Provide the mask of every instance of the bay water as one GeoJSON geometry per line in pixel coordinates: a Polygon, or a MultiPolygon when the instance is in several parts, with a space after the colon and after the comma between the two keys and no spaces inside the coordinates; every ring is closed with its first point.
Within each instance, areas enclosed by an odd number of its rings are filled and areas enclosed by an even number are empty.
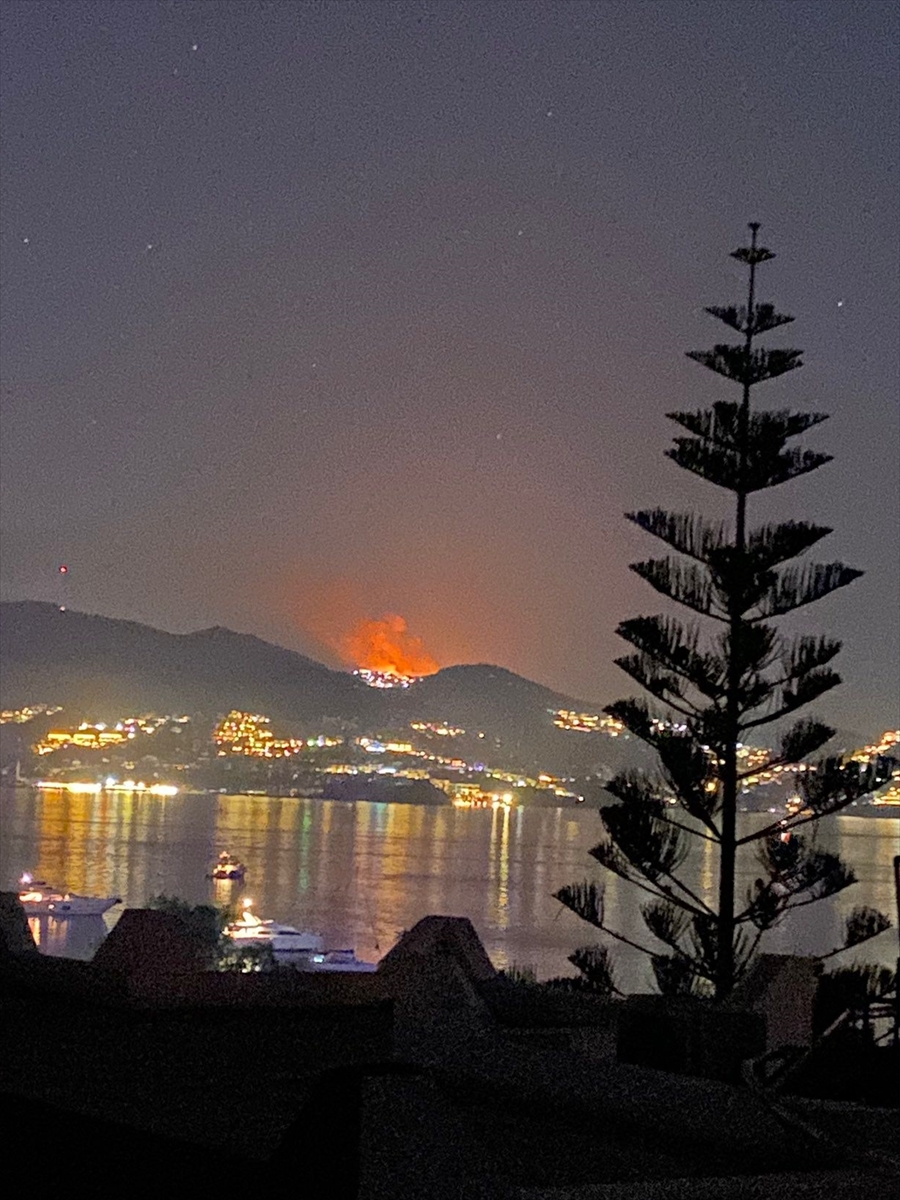
{"type": "MultiPolygon", "coordinates": [[[[125,906],[143,906],[152,895],[165,894],[196,903],[238,904],[249,896],[256,914],[323,934],[329,949],[353,948],[360,958],[377,959],[425,914],[468,916],[497,968],[531,967],[540,978],[573,972],[565,957],[577,946],[597,941],[594,931],[553,900],[553,892],[566,883],[605,876],[588,852],[601,836],[600,816],[592,808],[475,809],[221,794],[157,797],[135,792],[72,793],[19,787],[0,790],[0,887],[12,889],[23,871],[86,895],[119,895],[124,903],[101,919],[33,920],[33,929],[43,952],[89,958],[125,906]],[[212,882],[205,877],[222,849],[235,854],[248,868],[243,884],[212,882]]],[[[897,924],[892,859],[900,850],[900,820],[844,814],[819,824],[819,844],[845,857],[860,881],[836,898],[805,908],[766,937],[763,947],[783,952],[820,953],[839,943],[843,918],[856,905],[867,904],[883,910],[897,924]]],[[[639,908],[644,896],[621,880],[605,877],[609,923],[633,939],[645,940],[639,908]]],[[[685,880],[700,896],[714,901],[717,865],[709,842],[696,841],[682,870],[685,880]]],[[[650,987],[647,963],[638,952],[615,945],[620,984],[629,991],[650,987]]],[[[872,942],[865,956],[869,961],[896,962],[897,929],[872,942]]],[[[738,895],[743,896],[760,872],[750,850],[739,864],[738,895]]],[[[774,818],[746,813],[740,819],[746,831],[774,818]]]]}

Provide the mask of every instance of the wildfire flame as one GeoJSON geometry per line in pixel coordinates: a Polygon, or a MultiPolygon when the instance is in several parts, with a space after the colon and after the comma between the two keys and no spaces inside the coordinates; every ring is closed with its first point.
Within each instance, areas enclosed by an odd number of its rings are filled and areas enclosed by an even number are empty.
{"type": "Polygon", "coordinates": [[[439,670],[439,664],[425,649],[422,638],[409,633],[407,622],[401,615],[385,614],[379,619],[364,618],[357,622],[351,630],[340,639],[340,651],[345,660],[364,670],[404,677],[416,677],[434,674],[439,670]]]}

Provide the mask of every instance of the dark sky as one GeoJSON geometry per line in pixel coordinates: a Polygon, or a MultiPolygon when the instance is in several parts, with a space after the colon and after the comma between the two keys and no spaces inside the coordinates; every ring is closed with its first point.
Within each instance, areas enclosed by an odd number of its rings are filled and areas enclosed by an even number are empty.
{"type": "Polygon", "coordinates": [[[864,580],[804,613],[804,626],[844,636],[843,687],[818,708],[844,727],[873,733],[897,721],[900,590],[898,373],[898,8],[887,2],[641,2],[171,3],[3,3],[2,597],[58,599],[65,562],[69,605],[180,631],[224,623],[333,660],[326,648],[361,617],[399,612],[439,662],[492,661],[579,696],[606,702],[634,690],[613,664],[618,620],[660,606],[626,565],[661,548],[622,520],[624,510],[661,505],[717,512],[717,493],[662,457],[674,431],[664,412],[734,394],[683,355],[722,337],[701,306],[741,299],[745,280],[729,255],[755,218],[778,260],[762,269],[762,295],[798,317],[787,343],[805,348],[805,370],[756,389],[761,404],[821,409],[833,415],[806,443],[836,453],[836,462],[751,504],[751,517],[776,513],[835,525],[819,555],[865,568],[864,580]]]}

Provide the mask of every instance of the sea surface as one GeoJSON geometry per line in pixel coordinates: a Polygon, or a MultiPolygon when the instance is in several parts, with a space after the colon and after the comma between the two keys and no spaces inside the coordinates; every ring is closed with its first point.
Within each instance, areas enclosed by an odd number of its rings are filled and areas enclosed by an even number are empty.
{"type": "MultiPolygon", "coordinates": [[[[23,871],[83,894],[121,896],[124,904],[102,918],[34,919],[33,929],[43,952],[89,958],[125,906],[140,906],[161,892],[193,902],[237,903],[250,896],[257,914],[323,934],[330,948],[354,948],[360,958],[377,959],[392,946],[401,932],[429,913],[470,917],[496,967],[532,967],[540,978],[573,973],[566,957],[575,947],[597,941],[593,930],[556,902],[551,894],[563,884],[604,875],[588,852],[602,833],[597,812],[591,809],[476,809],[233,795],[183,795],[165,798],[122,792],[83,795],[19,788],[0,790],[0,888],[12,889],[23,871]],[[205,877],[218,853],[227,848],[248,866],[245,884],[215,883],[205,877]]],[[[860,882],[834,899],[808,907],[766,937],[768,948],[784,952],[821,953],[839,943],[843,917],[857,904],[873,905],[897,921],[892,857],[900,852],[900,820],[848,815],[821,823],[820,846],[839,852],[853,868],[860,882]]],[[[605,894],[610,922],[630,937],[644,939],[637,890],[611,877],[605,894]]],[[[716,864],[708,842],[697,843],[683,868],[684,877],[702,897],[714,898],[716,864]]],[[[630,991],[650,987],[644,956],[616,945],[620,983],[630,991]]],[[[868,959],[888,963],[897,961],[896,930],[870,944],[868,959]]],[[[759,874],[751,851],[741,863],[737,894],[742,895],[759,874]]],[[[746,831],[774,818],[749,813],[741,818],[746,831]]]]}

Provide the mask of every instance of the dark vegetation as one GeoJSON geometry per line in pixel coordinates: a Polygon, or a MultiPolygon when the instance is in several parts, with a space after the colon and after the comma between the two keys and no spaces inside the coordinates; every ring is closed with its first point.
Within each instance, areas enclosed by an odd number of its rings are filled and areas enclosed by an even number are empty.
{"type": "Polygon", "coordinates": [[[146,906],[150,909],[164,912],[176,918],[188,933],[196,948],[198,965],[207,970],[246,972],[275,969],[275,963],[270,946],[238,946],[225,932],[227,926],[236,919],[236,912],[227,906],[193,905],[177,897],[160,894],[151,898],[146,906]]]}

